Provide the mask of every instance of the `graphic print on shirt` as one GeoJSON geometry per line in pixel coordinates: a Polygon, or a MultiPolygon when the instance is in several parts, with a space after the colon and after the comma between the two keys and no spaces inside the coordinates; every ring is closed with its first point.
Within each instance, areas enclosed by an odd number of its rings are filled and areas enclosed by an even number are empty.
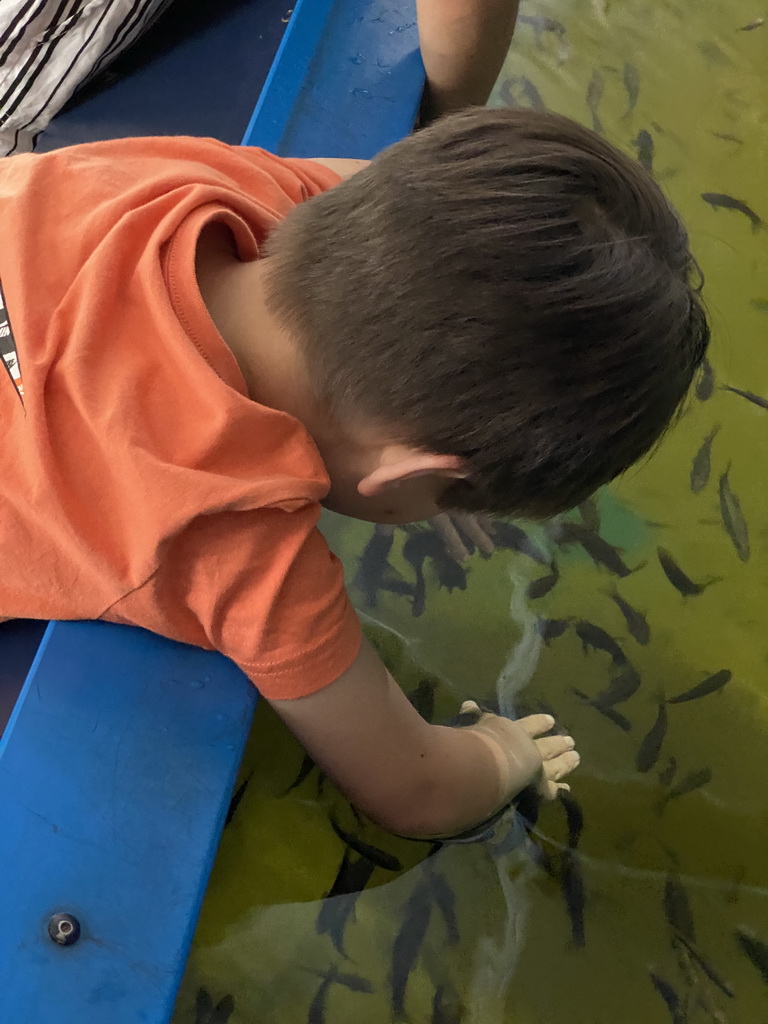
{"type": "Polygon", "coordinates": [[[24,400],[24,391],[17,350],[8,312],[6,305],[1,282],[0,283],[0,351],[4,365],[17,392],[23,404],[24,400]]]}

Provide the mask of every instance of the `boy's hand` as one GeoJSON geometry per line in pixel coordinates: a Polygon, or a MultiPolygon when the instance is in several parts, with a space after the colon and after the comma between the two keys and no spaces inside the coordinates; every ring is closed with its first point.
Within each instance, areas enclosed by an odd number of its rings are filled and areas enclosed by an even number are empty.
{"type": "Polygon", "coordinates": [[[461,715],[475,714],[475,722],[467,728],[484,731],[488,735],[497,737],[499,742],[504,744],[515,743],[519,740],[519,730],[523,730],[536,746],[542,762],[540,776],[533,783],[540,797],[548,802],[556,799],[560,792],[570,792],[570,786],[560,781],[574,770],[580,762],[580,755],[576,752],[574,739],[568,735],[549,735],[555,724],[553,717],[546,714],[535,714],[513,721],[481,710],[475,701],[468,700],[463,703],[460,710],[461,715]]]}

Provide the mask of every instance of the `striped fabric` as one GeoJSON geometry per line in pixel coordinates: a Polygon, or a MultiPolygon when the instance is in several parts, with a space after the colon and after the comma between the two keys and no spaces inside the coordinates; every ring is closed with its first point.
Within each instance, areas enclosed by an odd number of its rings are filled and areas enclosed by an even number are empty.
{"type": "Polygon", "coordinates": [[[69,99],[76,89],[134,42],[172,0],[0,0],[0,157],[33,149],[35,138],[69,99]]]}

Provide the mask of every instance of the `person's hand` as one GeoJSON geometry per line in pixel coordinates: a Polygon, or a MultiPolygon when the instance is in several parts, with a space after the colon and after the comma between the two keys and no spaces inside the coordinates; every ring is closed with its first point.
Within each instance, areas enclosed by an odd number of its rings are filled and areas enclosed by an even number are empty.
{"type": "Polygon", "coordinates": [[[561,780],[568,776],[580,763],[580,756],[575,749],[575,741],[570,735],[550,735],[556,723],[551,715],[545,714],[534,714],[515,721],[482,711],[475,701],[468,700],[461,705],[460,720],[474,719],[467,727],[494,741],[504,749],[513,753],[518,749],[521,741],[521,732],[534,744],[541,760],[541,769],[537,778],[531,779],[530,783],[544,801],[553,801],[562,792],[570,792],[570,786],[561,780]]]}

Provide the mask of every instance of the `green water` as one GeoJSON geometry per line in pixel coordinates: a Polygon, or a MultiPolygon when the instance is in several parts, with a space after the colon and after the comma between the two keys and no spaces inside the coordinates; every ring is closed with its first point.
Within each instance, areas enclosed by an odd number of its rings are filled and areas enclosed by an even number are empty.
{"type": "MultiPolygon", "coordinates": [[[[697,4],[627,0],[523,0],[523,17],[556,19],[564,30],[548,31],[522,20],[494,101],[532,104],[529,79],[547,107],[591,124],[586,87],[597,70],[604,86],[597,114],[607,137],[629,152],[641,128],[654,138],[654,170],[690,227],[714,327],[714,391],[705,401],[695,399],[654,458],[599,496],[600,531],[634,571],[622,580],[594,563],[579,545],[559,549],[540,526],[530,536],[559,557],[560,581],[543,599],[525,602],[525,588],[548,571],[524,555],[498,549],[491,558],[470,557],[464,590],[440,588],[430,564],[424,613],[414,618],[410,598],[384,593],[368,612],[375,637],[406,690],[435,688],[436,719],[453,713],[467,695],[534,707],[544,700],[578,739],[583,761],[572,791],[585,819],[577,850],[564,856],[569,834],[562,806],[544,810],[527,845],[445,847],[426,861],[430,847],[397,840],[357,823],[346,803],[313,773],[285,795],[300,770],[303,754],[264,704],[260,707],[241,776],[250,781],[220,847],[174,1024],[387,1024],[401,1016],[414,1024],[654,1024],[674,1020],[649,978],[651,969],[672,986],[685,1008],[680,1023],[766,1024],[767,987],[736,941],[737,928],[768,940],[768,681],[768,521],[764,513],[768,412],[721,387],[727,385],[768,397],[768,231],[753,232],[745,215],[707,206],[701,192],[728,192],[768,220],[768,24],[747,32],[738,29],[768,12],[755,0],[697,4]],[[536,617],[588,620],[614,635],[643,680],[638,692],[618,708],[632,726],[626,733],[573,694],[574,687],[594,695],[609,682],[611,659],[600,651],[585,653],[572,627],[544,646],[535,631],[536,617]],[[361,895],[320,902],[338,874],[345,848],[328,821],[331,811],[341,825],[400,861],[400,872],[377,867],[361,895]],[[667,708],[668,729],[657,764],[638,772],[637,751],[657,717],[660,698],[675,696],[725,668],[733,677],[718,693],[667,708]],[[747,523],[749,550],[738,551],[723,527],[719,491],[725,471],[747,523]],[[694,582],[720,578],[697,596],[682,597],[665,576],[656,555],[664,547],[694,582]],[[650,642],[638,644],[611,595],[613,587],[648,619],[650,642]],[[693,458],[714,427],[710,480],[694,493],[690,478],[693,458]],[[583,945],[563,899],[563,880],[583,882],[583,945]],[[725,985],[713,980],[691,954],[674,947],[670,915],[725,985]],[[707,783],[658,809],[663,794],[696,773],[707,783]],[[323,976],[333,967],[362,981],[329,985],[323,1006],[318,995],[323,976]],[[624,65],[637,69],[637,104],[629,116],[624,65]],[[341,926],[351,901],[340,952],[318,923],[341,926]]],[[[352,579],[372,527],[327,518],[327,533],[352,579]]],[[[401,556],[406,533],[398,530],[390,561],[409,580],[414,573],[401,556]]]]}

